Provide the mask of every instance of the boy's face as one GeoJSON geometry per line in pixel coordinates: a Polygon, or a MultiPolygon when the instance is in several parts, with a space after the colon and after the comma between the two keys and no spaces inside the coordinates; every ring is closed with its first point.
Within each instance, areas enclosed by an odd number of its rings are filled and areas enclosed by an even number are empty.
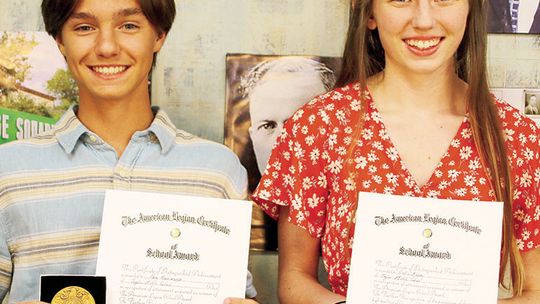
{"type": "Polygon", "coordinates": [[[57,38],[59,49],[66,58],[70,70],[73,74],[78,83],[81,102],[85,99],[98,100],[117,100],[137,98],[143,94],[147,94],[147,77],[152,65],[153,54],[159,51],[165,39],[165,34],[159,35],[144,15],[136,0],[117,0],[113,1],[93,0],[82,0],[64,25],[60,34],[57,38]]]}

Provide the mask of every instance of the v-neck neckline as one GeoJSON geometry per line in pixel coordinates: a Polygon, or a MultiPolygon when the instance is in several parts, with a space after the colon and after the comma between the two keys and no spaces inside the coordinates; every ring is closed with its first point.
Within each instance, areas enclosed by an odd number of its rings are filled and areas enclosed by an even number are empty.
{"type": "Polygon", "coordinates": [[[417,192],[422,193],[428,191],[436,178],[436,173],[438,169],[444,166],[444,162],[452,153],[455,148],[453,144],[455,140],[460,140],[461,134],[467,126],[468,120],[468,116],[465,114],[462,120],[454,135],[449,142],[445,151],[442,155],[430,174],[430,175],[426,182],[422,185],[420,185],[415,177],[411,172],[401,156],[399,151],[392,140],[386,126],[382,115],[376,105],[370,90],[366,88],[364,90],[360,89],[359,93],[365,90],[367,92],[367,105],[369,113],[375,113],[378,119],[375,122],[379,127],[387,136],[385,140],[389,148],[393,149],[395,151],[398,163],[404,177],[410,180],[414,190],[417,192]]]}

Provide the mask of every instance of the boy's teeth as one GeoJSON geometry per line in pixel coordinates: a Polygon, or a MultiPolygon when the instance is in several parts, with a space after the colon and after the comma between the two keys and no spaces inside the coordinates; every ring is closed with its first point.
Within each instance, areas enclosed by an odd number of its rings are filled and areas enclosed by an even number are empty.
{"type": "Polygon", "coordinates": [[[93,70],[98,73],[102,74],[111,75],[123,72],[127,68],[124,66],[116,66],[112,67],[112,66],[110,67],[93,67],[93,70]]]}
{"type": "Polygon", "coordinates": [[[438,44],[440,40],[441,39],[422,40],[417,40],[409,39],[405,41],[408,45],[413,46],[420,49],[426,49],[434,46],[438,44]]]}

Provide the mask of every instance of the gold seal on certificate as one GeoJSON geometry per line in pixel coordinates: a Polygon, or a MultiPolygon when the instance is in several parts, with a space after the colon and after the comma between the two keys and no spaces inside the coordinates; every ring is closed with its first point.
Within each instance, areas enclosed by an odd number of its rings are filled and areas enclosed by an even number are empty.
{"type": "Polygon", "coordinates": [[[52,299],[51,304],[96,304],[95,300],[90,293],[85,289],[81,287],[75,286],[70,286],[65,288],[64,288],[57,293],[52,299]]]}

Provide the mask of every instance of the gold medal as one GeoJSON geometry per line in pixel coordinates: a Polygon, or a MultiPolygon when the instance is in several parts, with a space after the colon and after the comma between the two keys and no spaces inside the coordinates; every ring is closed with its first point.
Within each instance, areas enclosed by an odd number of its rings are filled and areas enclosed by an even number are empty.
{"type": "Polygon", "coordinates": [[[70,286],[60,290],[52,299],[51,304],[96,304],[94,299],[88,291],[83,288],[76,286],[70,286]]]}

